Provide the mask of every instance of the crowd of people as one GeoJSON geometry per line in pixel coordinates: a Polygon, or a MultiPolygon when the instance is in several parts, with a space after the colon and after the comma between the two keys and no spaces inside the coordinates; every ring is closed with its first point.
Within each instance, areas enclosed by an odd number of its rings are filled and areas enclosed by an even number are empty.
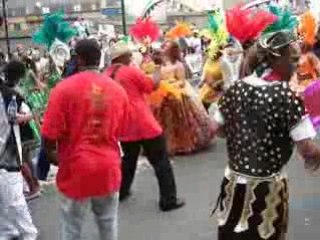
{"type": "Polygon", "coordinates": [[[90,36],[86,30],[81,36],[65,22],[60,14],[47,15],[42,28],[35,34],[34,41],[47,47],[48,51],[19,46],[7,62],[4,53],[0,57],[2,72],[0,88],[0,128],[1,132],[0,151],[0,239],[7,240],[16,239],[37,240],[37,232],[28,209],[27,201],[41,196],[41,187],[47,182],[51,164],[58,167],[56,183],[60,198],[61,211],[60,240],[81,239],[82,223],[89,206],[95,216],[101,240],[118,240],[118,203],[126,200],[133,194],[131,189],[140,155],[144,155],[152,166],[159,184],[159,209],[165,212],[182,208],[186,202],[178,196],[174,171],[169,160],[172,156],[190,154],[205,150],[219,137],[227,139],[228,162],[216,206],[212,212],[218,215],[218,240],[250,239],[255,240],[284,240],[287,234],[288,216],[288,179],[285,170],[296,146],[308,170],[315,171],[320,167],[320,149],[314,141],[320,113],[320,105],[315,101],[320,95],[318,80],[320,76],[320,62],[319,57],[320,35],[316,18],[309,11],[297,17],[287,9],[271,5],[269,10],[245,9],[240,5],[226,11],[218,10],[209,14],[208,26],[202,30],[181,22],[164,34],[151,18],[139,19],[130,31],[132,42],[127,37],[104,40],[90,36]],[[33,159],[36,148],[40,150],[35,165],[33,159]]]}

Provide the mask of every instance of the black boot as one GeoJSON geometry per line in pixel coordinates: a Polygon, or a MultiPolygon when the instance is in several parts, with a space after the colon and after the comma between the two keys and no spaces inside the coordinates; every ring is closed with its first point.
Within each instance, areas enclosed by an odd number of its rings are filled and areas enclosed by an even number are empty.
{"type": "Polygon", "coordinates": [[[160,203],[160,210],[164,212],[167,212],[179,209],[185,206],[186,205],[185,201],[184,201],[180,199],[176,199],[176,201],[169,203],[160,203]]]}

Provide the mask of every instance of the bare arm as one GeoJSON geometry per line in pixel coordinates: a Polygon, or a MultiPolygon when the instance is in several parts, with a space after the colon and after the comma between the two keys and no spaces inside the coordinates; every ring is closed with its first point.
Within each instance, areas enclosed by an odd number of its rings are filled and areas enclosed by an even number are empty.
{"type": "Polygon", "coordinates": [[[180,61],[175,71],[175,75],[176,79],[180,81],[181,83],[181,87],[184,87],[185,83],[186,75],[186,70],[182,63],[180,61]]]}
{"type": "Polygon", "coordinates": [[[297,144],[297,148],[299,153],[304,160],[306,169],[308,169],[314,171],[318,170],[320,166],[320,149],[316,143],[310,139],[306,139],[308,140],[303,140],[296,143],[297,144]]]}
{"type": "Polygon", "coordinates": [[[161,79],[161,67],[160,65],[156,65],[156,68],[154,73],[153,74],[153,79],[155,88],[156,90],[159,86],[161,79]]]}
{"type": "Polygon", "coordinates": [[[52,164],[56,166],[58,166],[57,151],[57,145],[55,141],[45,138],[43,138],[43,144],[44,148],[47,158],[48,161],[52,164]]]}
{"type": "Polygon", "coordinates": [[[31,111],[31,110],[28,105],[23,102],[20,109],[19,113],[17,113],[17,123],[20,124],[25,124],[32,120],[33,119],[33,115],[31,111]]]}
{"type": "Polygon", "coordinates": [[[212,124],[213,122],[213,127],[215,135],[216,135],[221,138],[225,138],[225,134],[224,127],[225,121],[223,116],[219,109],[213,115],[212,124]]]}

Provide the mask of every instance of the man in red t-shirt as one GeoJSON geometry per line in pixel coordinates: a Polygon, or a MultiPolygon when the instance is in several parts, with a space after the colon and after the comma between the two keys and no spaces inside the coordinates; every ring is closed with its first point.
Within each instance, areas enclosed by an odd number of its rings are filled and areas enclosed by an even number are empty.
{"type": "Polygon", "coordinates": [[[97,42],[93,40],[82,40],[76,45],[77,62],[80,72],[64,80],[53,89],[50,97],[48,107],[44,117],[42,131],[46,151],[51,162],[58,165],[57,185],[62,197],[61,205],[62,213],[61,236],[60,240],[71,240],[80,239],[81,227],[87,206],[91,205],[96,218],[100,233],[100,240],[117,240],[117,224],[118,194],[121,182],[121,158],[118,145],[118,141],[128,123],[128,100],[126,92],[115,82],[106,76],[99,73],[98,68],[101,54],[97,42]],[[57,145],[57,158],[54,156],[57,145]]]}
{"type": "Polygon", "coordinates": [[[130,196],[130,190],[134,177],[138,159],[142,147],[150,163],[153,167],[159,184],[160,192],[160,209],[163,211],[171,211],[182,207],[186,204],[176,196],[176,186],[173,171],[169,159],[164,135],[161,127],[153,115],[144,95],[152,93],[157,86],[160,80],[160,70],[159,66],[152,80],[139,69],[131,65],[131,60],[132,54],[129,48],[122,44],[117,44],[111,50],[112,65],[107,69],[106,74],[119,83],[127,92],[129,100],[129,113],[130,125],[125,133],[121,138],[121,144],[124,155],[122,163],[122,171],[123,177],[120,194],[120,200],[124,200],[130,196]]]}

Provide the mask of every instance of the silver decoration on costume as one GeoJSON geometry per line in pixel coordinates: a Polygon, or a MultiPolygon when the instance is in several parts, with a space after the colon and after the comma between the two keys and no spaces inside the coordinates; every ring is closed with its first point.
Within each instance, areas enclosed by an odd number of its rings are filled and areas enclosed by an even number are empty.
{"type": "Polygon", "coordinates": [[[70,51],[69,47],[64,43],[56,39],[54,43],[52,45],[49,52],[54,62],[57,67],[62,69],[67,61],[71,59],[70,51]]]}

